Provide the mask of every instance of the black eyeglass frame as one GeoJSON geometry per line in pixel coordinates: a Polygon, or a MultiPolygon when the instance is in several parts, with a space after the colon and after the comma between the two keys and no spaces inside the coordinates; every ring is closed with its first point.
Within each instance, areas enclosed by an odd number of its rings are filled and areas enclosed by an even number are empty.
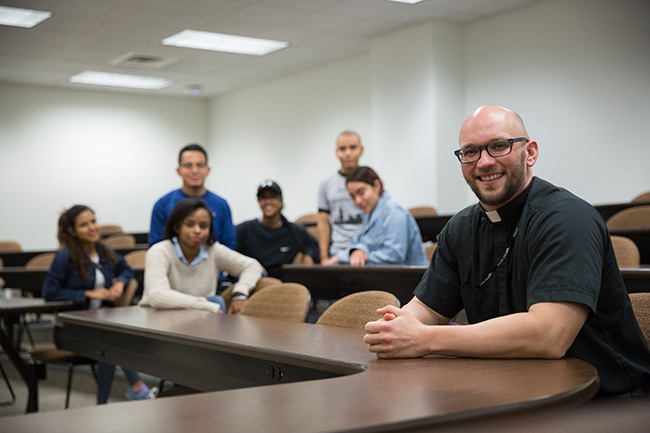
{"type": "Polygon", "coordinates": [[[503,157],[508,155],[512,152],[512,148],[514,143],[524,141],[531,141],[525,137],[519,137],[517,138],[500,139],[494,140],[484,145],[476,146],[470,146],[463,148],[455,150],[454,153],[460,162],[464,164],[468,164],[476,162],[481,158],[483,149],[493,158],[498,158],[503,157]],[[491,154],[489,150],[490,145],[496,142],[502,142],[505,141],[509,143],[510,147],[508,152],[501,155],[496,156],[491,154]],[[470,161],[463,161],[461,154],[465,149],[478,149],[479,153],[477,159],[470,161]]]}

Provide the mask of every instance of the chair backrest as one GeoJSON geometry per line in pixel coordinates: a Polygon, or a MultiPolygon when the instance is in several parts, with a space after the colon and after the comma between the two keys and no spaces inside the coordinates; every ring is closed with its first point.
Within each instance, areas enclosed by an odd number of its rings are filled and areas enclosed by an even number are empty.
{"type": "Polygon", "coordinates": [[[623,236],[611,235],[612,244],[619,268],[638,268],[640,265],[640,252],[635,242],[631,239],[623,236]]]}
{"type": "Polygon", "coordinates": [[[21,247],[20,243],[19,243],[15,241],[0,241],[0,252],[18,252],[22,251],[22,247],[21,247]]]}
{"type": "Polygon", "coordinates": [[[611,216],[606,222],[608,229],[627,228],[645,228],[650,227],[650,205],[645,205],[643,206],[637,206],[624,209],[611,216]]]}
{"type": "MultiPolygon", "coordinates": [[[[264,277],[259,280],[256,286],[249,291],[249,296],[251,296],[255,293],[265,288],[275,285],[281,284],[283,282],[276,278],[272,277],[264,277]]],[[[231,302],[233,285],[227,288],[220,294],[226,303],[226,307],[229,308],[231,302]]]]}
{"type": "Polygon", "coordinates": [[[640,194],[632,199],[631,202],[650,202],[650,191],[640,194]]]}
{"type": "Polygon", "coordinates": [[[304,224],[307,231],[313,236],[317,239],[318,237],[317,227],[316,225],[318,218],[318,213],[312,213],[310,214],[306,214],[299,217],[294,221],[297,223],[304,224]]]}
{"type": "Polygon", "coordinates": [[[629,294],[630,299],[635,316],[647,343],[650,345],[650,292],[645,292],[641,293],[633,293],[629,294]]]}
{"type": "Polygon", "coordinates": [[[240,311],[240,315],[264,318],[268,318],[292,322],[304,322],[307,316],[310,300],[310,294],[308,289],[304,285],[296,283],[283,283],[267,287],[255,293],[245,302],[240,311]]]}
{"type": "Polygon", "coordinates": [[[119,225],[110,224],[106,225],[100,225],[99,229],[100,231],[100,235],[103,236],[107,236],[115,234],[119,234],[123,233],[123,228],[119,225]]]}
{"type": "Polygon", "coordinates": [[[365,291],[347,295],[334,303],[326,309],[315,324],[334,326],[357,329],[364,329],[366,323],[377,320],[381,317],[377,314],[376,310],[387,305],[400,306],[398,298],[394,295],[388,292],[382,291],[365,291]]]}
{"type": "Polygon", "coordinates": [[[145,258],[147,250],[138,250],[132,251],[124,255],[124,258],[127,264],[132,267],[144,267],[145,263],[145,258]]]}
{"type": "Polygon", "coordinates": [[[437,247],[437,242],[433,242],[424,246],[426,257],[427,257],[429,261],[431,261],[433,254],[433,253],[437,247]]]}
{"type": "Polygon", "coordinates": [[[138,281],[133,277],[125,287],[122,296],[113,304],[116,306],[128,306],[132,305],[132,301],[138,287],[138,281]]]}
{"type": "Polygon", "coordinates": [[[416,218],[418,217],[435,216],[437,215],[437,211],[434,207],[428,206],[421,206],[419,207],[412,207],[408,209],[412,216],[416,218]]]}
{"type": "Polygon", "coordinates": [[[306,214],[301,216],[296,219],[295,218],[295,222],[307,225],[310,224],[316,224],[318,219],[318,214],[316,213],[309,213],[311,214],[306,214]]]}
{"type": "Polygon", "coordinates": [[[49,269],[52,263],[55,256],[54,252],[45,253],[39,254],[30,259],[25,265],[25,268],[30,269],[49,269]]]}
{"type": "Polygon", "coordinates": [[[0,258],[0,267],[1,269],[4,265],[4,263],[1,257],[0,258]]]}
{"type": "Polygon", "coordinates": [[[130,234],[112,234],[114,235],[107,236],[104,240],[105,243],[113,247],[130,247],[135,245],[135,237],[130,234]]]}

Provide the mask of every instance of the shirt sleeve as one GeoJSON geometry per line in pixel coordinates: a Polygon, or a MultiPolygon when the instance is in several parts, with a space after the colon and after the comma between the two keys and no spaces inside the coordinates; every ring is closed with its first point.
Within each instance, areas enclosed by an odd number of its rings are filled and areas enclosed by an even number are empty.
{"type": "Polygon", "coordinates": [[[74,288],[66,287],[70,270],[69,265],[69,252],[65,249],[58,252],[57,253],[43,283],[42,294],[43,298],[47,301],[56,301],[67,300],[72,301],[77,304],[85,303],[85,290],[81,290],[74,288]]]}
{"type": "Polygon", "coordinates": [[[324,212],[329,213],[330,211],[330,207],[327,199],[326,188],[326,182],[324,179],[319,186],[318,197],[318,211],[320,212],[324,212]]]}
{"type": "Polygon", "coordinates": [[[539,302],[576,302],[584,304],[596,311],[601,283],[603,262],[606,253],[605,246],[609,245],[607,230],[599,214],[585,202],[573,200],[557,201],[532,217],[523,236],[529,259],[529,269],[527,281],[527,307],[539,302]]]}
{"type": "MultiPolygon", "coordinates": [[[[134,272],[132,268],[127,264],[123,256],[113,251],[117,259],[117,262],[114,268],[114,277],[116,281],[124,282],[125,287],[134,276],[134,272]]],[[[107,282],[107,287],[109,284],[107,282]]]]}
{"type": "Polygon", "coordinates": [[[301,252],[310,256],[311,256],[315,263],[318,263],[320,260],[320,254],[317,240],[312,236],[302,224],[298,224],[294,223],[294,225],[298,231],[298,232],[303,244],[301,252]]]}
{"type": "Polygon", "coordinates": [[[166,220],[166,216],[164,210],[164,206],[160,199],[155,204],[153,208],[151,218],[150,229],[148,235],[148,240],[149,246],[151,246],[158,242],[162,241],[162,234],[166,220]]]}
{"type": "Polygon", "coordinates": [[[222,235],[219,242],[232,250],[236,250],[237,244],[237,237],[235,227],[232,221],[232,217],[230,208],[228,204],[224,202],[223,209],[223,216],[221,219],[221,231],[222,235]]]}
{"type": "Polygon", "coordinates": [[[262,267],[257,260],[243,255],[216,243],[213,247],[217,249],[217,259],[219,263],[219,269],[226,272],[230,275],[238,277],[238,281],[233,287],[232,292],[242,293],[248,295],[250,290],[255,287],[262,275],[262,267]]]}

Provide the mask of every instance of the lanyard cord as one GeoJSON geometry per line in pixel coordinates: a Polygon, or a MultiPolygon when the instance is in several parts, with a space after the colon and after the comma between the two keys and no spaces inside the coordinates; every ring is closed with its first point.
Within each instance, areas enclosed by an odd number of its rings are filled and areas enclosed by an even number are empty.
{"type": "Polygon", "coordinates": [[[518,223],[508,244],[502,256],[496,264],[495,264],[482,281],[477,287],[482,287],[493,275],[496,270],[503,264],[509,253],[514,243],[514,241],[518,233],[519,227],[519,223],[518,223]]]}

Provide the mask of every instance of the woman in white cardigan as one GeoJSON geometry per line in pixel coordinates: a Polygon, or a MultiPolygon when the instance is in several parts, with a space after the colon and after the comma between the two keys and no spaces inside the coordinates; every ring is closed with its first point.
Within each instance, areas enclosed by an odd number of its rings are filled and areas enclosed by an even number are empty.
{"type": "Polygon", "coordinates": [[[224,312],[225,304],[220,296],[215,295],[219,276],[223,271],[239,279],[232,289],[232,300],[228,313],[237,313],[247,298],[250,290],[256,285],[262,274],[262,267],[257,261],[234,251],[216,242],[212,224],[212,213],[202,200],[195,198],[187,198],[180,201],[175,207],[167,220],[163,235],[164,240],[153,245],[146,253],[144,280],[144,293],[139,305],[165,309],[181,308],[209,310],[218,313],[224,312]]]}

